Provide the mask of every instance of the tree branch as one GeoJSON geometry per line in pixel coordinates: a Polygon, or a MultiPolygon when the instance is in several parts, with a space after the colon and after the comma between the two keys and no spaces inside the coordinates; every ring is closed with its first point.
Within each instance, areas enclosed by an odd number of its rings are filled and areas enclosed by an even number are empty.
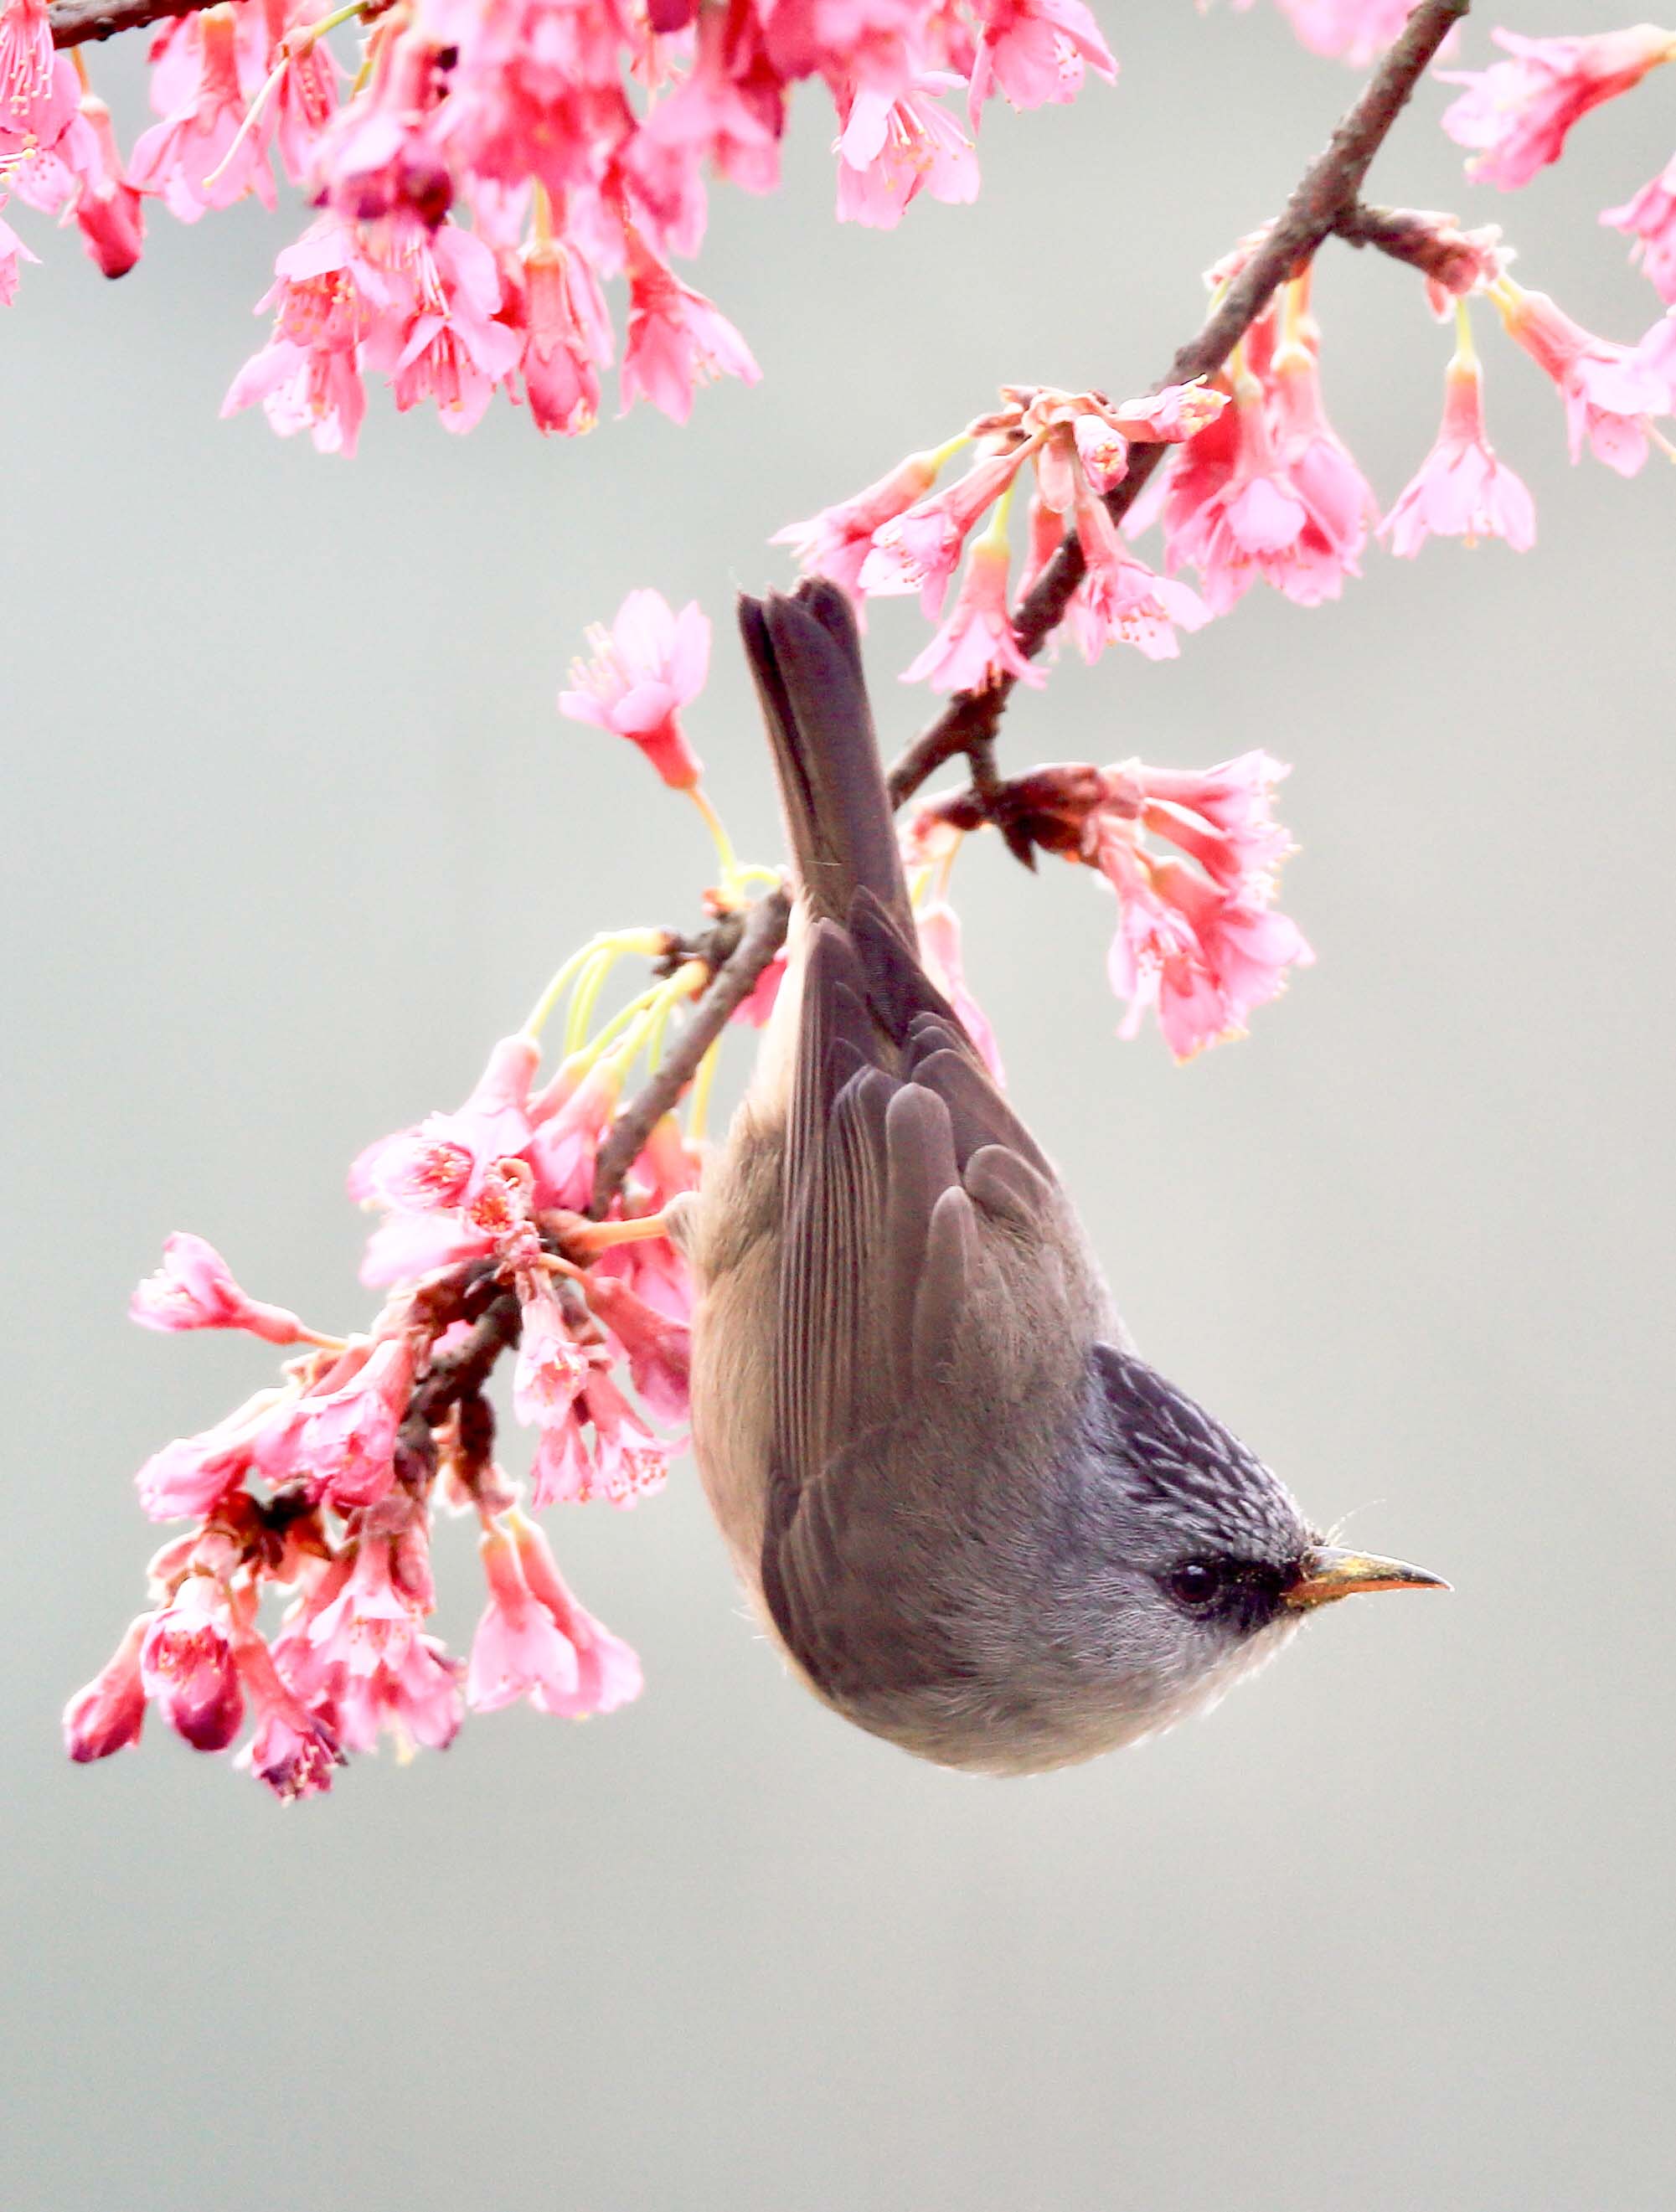
{"type": "Polygon", "coordinates": [[[92,41],[101,41],[120,33],[200,11],[214,3],[214,0],[51,0],[48,11],[54,46],[62,49],[92,41]]]}
{"type": "Polygon", "coordinates": [[[596,1219],[603,1216],[661,1116],[677,1103],[707,1052],[740,1004],[747,998],[783,943],[789,922],[790,902],[785,891],[774,890],[754,904],[735,948],[713,977],[688,1023],[654,1076],[615,1120],[598,1156],[589,1213],[596,1219]]]}
{"type": "MultiPolygon", "coordinates": [[[[1355,210],[1368,169],[1444,38],[1470,8],[1471,0],[1422,0],[1321,154],[1307,171],[1262,242],[1230,285],[1196,337],[1179,350],[1160,385],[1187,382],[1218,371],[1278,289],[1355,210]]],[[[981,762],[994,736],[1015,680],[1008,676],[982,691],[958,694],[897,758],[888,776],[892,803],[899,806],[945,763],[962,752],[981,762]]],[[[1014,617],[1021,651],[1033,658],[1060,622],[1086,567],[1074,532],[1069,531],[1014,617]]],[[[1165,455],[1163,446],[1133,447],[1128,475],[1106,498],[1114,521],[1121,520],[1165,455]]]]}

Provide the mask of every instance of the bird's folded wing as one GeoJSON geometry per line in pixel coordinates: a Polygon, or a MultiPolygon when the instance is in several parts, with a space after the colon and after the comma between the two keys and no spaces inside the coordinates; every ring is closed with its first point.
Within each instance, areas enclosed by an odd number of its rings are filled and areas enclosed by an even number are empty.
{"type": "Polygon", "coordinates": [[[787,1528],[804,1489],[832,1469],[863,1434],[895,1431],[923,1405],[926,1383],[958,1360],[974,1292],[995,1279],[994,1237],[1023,1237],[1058,1194],[1050,1168],[987,1074],[954,1014],[880,905],[864,891],[854,901],[847,927],[828,919],[813,925],[805,964],[787,1163],[788,1187],[775,1370],[772,1525],[787,1528]]]}

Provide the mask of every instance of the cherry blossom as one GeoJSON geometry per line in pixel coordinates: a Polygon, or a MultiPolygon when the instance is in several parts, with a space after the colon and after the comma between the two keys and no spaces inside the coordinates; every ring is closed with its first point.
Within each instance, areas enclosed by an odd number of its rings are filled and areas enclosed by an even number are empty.
{"type": "Polygon", "coordinates": [[[1575,463],[1586,440],[1593,454],[1621,476],[1634,476],[1647,458],[1651,417],[1672,411],[1672,375],[1647,353],[1596,337],[1564,313],[1547,295],[1503,280],[1491,291],[1508,332],[1556,383],[1564,402],[1570,455],[1575,463]]]}
{"type": "Polygon", "coordinates": [[[666,785],[688,789],[698,782],[703,769],[683,733],[678,712],[701,691],[707,672],[711,632],[709,623],[694,602],[676,613],[654,589],[630,592],[620,607],[609,633],[598,627],[588,634],[593,659],[572,663],[571,686],[558,696],[561,713],[627,738],[640,748],[666,785]]]}
{"type": "Polygon", "coordinates": [[[1631,258],[1638,261],[1645,274],[1666,302],[1676,302],[1676,155],[1662,172],[1624,205],[1603,212],[1600,221],[1630,235],[1635,240],[1631,258]]]}
{"type": "Polygon", "coordinates": [[[1485,433],[1481,371],[1475,359],[1458,352],[1448,369],[1443,421],[1435,446],[1379,527],[1396,556],[1412,558],[1430,535],[1459,537],[1470,544],[1483,538],[1499,538],[1517,550],[1529,550],[1535,538],[1534,507],[1530,494],[1518,476],[1497,458],[1485,433]]]}
{"type": "Polygon", "coordinates": [[[1646,23],[1629,28],[1576,37],[1535,39],[1500,28],[1491,35],[1511,58],[1481,71],[1438,72],[1443,81],[1467,88],[1442,116],[1443,128],[1457,143],[1475,149],[1466,167],[1473,179],[1511,191],[1527,184],[1539,168],[1559,160],[1570,127],[1594,107],[1634,88],[1651,69],[1676,58],[1676,34],[1646,23]]]}
{"type": "Polygon", "coordinates": [[[1008,600],[1009,554],[1005,532],[998,538],[987,536],[973,547],[954,607],[941,630],[904,672],[902,681],[927,681],[938,690],[982,690],[1009,677],[1039,689],[1046,679],[1020,649],[1008,600]]]}

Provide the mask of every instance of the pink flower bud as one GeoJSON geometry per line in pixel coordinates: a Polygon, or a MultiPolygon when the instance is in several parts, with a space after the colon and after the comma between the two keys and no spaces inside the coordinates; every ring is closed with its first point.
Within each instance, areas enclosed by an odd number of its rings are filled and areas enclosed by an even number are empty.
{"type": "Polygon", "coordinates": [[[130,1302],[130,1318],[141,1325],[165,1332],[215,1328],[243,1328],[274,1344],[295,1344],[304,1332],[298,1317],[288,1310],[250,1299],[234,1280],[224,1260],[206,1240],[187,1232],[176,1232],[165,1239],[163,1267],[140,1284],[130,1302]]]}
{"type": "Polygon", "coordinates": [[[99,1759],[140,1740],[146,1698],[141,1677],[140,1656],[142,1644],[155,1616],[149,1612],[134,1620],[114,1655],[98,1675],[67,1703],[64,1716],[64,1739],[69,1757],[80,1763],[99,1759]]]}

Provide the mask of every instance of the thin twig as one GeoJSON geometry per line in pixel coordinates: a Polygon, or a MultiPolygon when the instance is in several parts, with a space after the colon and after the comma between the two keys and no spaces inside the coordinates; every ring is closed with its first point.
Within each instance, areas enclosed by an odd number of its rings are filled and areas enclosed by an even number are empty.
{"type": "MultiPolygon", "coordinates": [[[[1211,374],[1221,368],[1280,285],[1309,258],[1357,202],[1369,166],[1446,35],[1470,8],[1471,0],[1422,0],[1321,154],[1305,173],[1281,214],[1195,337],[1179,350],[1158,387],[1211,374]]],[[[1009,676],[980,692],[959,693],[895,762],[888,779],[893,804],[900,805],[939,768],[959,753],[982,759],[981,748],[992,743],[1015,680],[1009,676]]],[[[1014,627],[1022,652],[1033,658],[1060,623],[1086,566],[1075,532],[1069,532],[1017,611],[1014,627]]],[[[1120,520],[1163,459],[1165,447],[1133,447],[1129,472],[1105,501],[1114,520],[1120,520]]]]}
{"type": "Polygon", "coordinates": [[[783,943],[789,921],[790,902],[784,891],[774,890],[754,905],[738,945],[715,975],[657,1073],[616,1119],[598,1155],[590,1214],[601,1218],[660,1118],[676,1104],[731,1017],[749,995],[783,943]]]}

